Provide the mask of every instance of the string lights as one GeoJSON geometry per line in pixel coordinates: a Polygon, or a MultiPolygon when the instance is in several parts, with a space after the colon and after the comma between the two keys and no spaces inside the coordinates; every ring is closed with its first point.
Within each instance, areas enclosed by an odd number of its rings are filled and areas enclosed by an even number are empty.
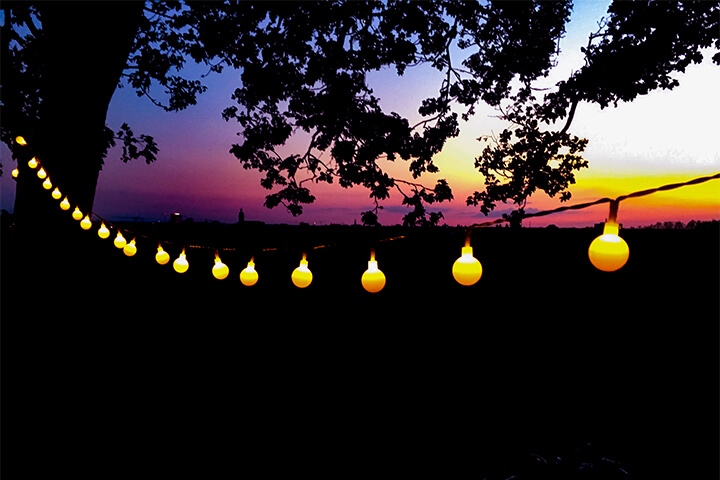
{"type": "Polygon", "coordinates": [[[308,262],[306,258],[306,254],[304,252],[302,258],[298,267],[292,272],[291,277],[293,284],[299,288],[305,288],[311,284],[313,277],[312,273],[308,267],[308,262]]]}
{"type": "Polygon", "coordinates": [[[482,264],[473,255],[473,250],[470,244],[470,236],[468,233],[465,244],[461,251],[461,257],[456,260],[452,267],[452,273],[455,280],[460,284],[466,286],[471,286],[478,282],[482,275],[482,264]]]}
{"type": "Polygon", "coordinates": [[[614,201],[610,203],[610,212],[603,229],[603,234],[594,239],[590,245],[588,252],[589,258],[592,264],[598,269],[602,271],[609,272],[615,271],[624,266],[629,257],[629,248],[626,242],[618,235],[619,229],[619,225],[617,222],[617,212],[619,202],[614,201]]]}
{"type": "Polygon", "coordinates": [[[246,268],[241,271],[240,276],[240,280],[243,285],[248,286],[252,286],[256,284],[258,280],[258,274],[255,269],[254,256],[248,263],[246,268]]]}
{"type": "Polygon", "coordinates": [[[376,293],[380,291],[384,288],[386,281],[384,273],[378,269],[378,264],[375,258],[375,250],[372,248],[370,260],[368,262],[368,269],[363,274],[361,278],[361,284],[365,290],[371,293],[376,293]]]}
{"type": "MultiPolygon", "coordinates": [[[[695,185],[720,178],[720,172],[710,176],[696,178],[688,181],[635,192],[612,199],[604,198],[586,203],[560,207],[555,209],[530,213],[522,215],[522,219],[586,208],[603,203],[610,203],[610,212],[603,228],[603,233],[592,241],[588,249],[588,256],[591,264],[599,270],[606,272],[615,272],[627,263],[629,256],[629,248],[625,240],[620,237],[617,216],[620,201],[691,185],[695,185]]],[[[508,222],[507,217],[468,226],[465,243],[461,250],[461,256],[452,264],[452,276],[461,286],[474,286],[482,277],[483,269],[479,260],[473,256],[473,250],[470,244],[470,232],[474,229],[481,228],[508,222]]],[[[128,243],[120,229],[108,221],[93,213],[84,214],[77,205],[70,216],[78,222],[83,230],[89,230],[93,228],[92,214],[101,222],[96,234],[102,239],[110,238],[111,232],[106,223],[117,231],[113,244],[127,256],[131,257],[137,253],[136,236],[128,243]]],[[[376,293],[382,290],[386,283],[386,276],[378,267],[374,249],[372,248],[367,270],[361,275],[361,284],[366,291],[376,293]]],[[[313,275],[308,266],[307,255],[304,251],[299,266],[292,271],[291,278],[293,284],[299,288],[306,288],[312,283],[313,275]]],[[[248,287],[255,285],[259,280],[253,256],[247,265],[239,274],[240,283],[248,287]]],[[[34,155],[27,164],[32,169],[37,169],[36,173],[37,177],[44,180],[42,185],[45,190],[53,189],[49,174],[34,155]]],[[[221,280],[229,277],[230,269],[220,258],[219,253],[215,249],[215,262],[211,271],[214,277],[221,280]]],[[[181,252],[172,265],[174,270],[179,273],[186,273],[189,267],[184,245],[181,252]]],[[[70,210],[72,206],[67,195],[63,195],[56,184],[50,196],[56,200],[63,198],[58,205],[65,211],[70,210]]],[[[159,265],[169,264],[170,256],[158,241],[155,259],[159,265]]],[[[27,146],[25,139],[19,136],[15,139],[18,145],[27,146]]],[[[21,173],[17,168],[12,171],[12,177],[17,179],[21,173]]],[[[383,242],[406,238],[401,236],[378,241],[383,242]]],[[[209,249],[209,247],[191,245],[191,247],[209,249]]],[[[329,246],[328,245],[312,247],[316,249],[329,246]]],[[[278,250],[273,247],[261,251],[278,250]]]]}

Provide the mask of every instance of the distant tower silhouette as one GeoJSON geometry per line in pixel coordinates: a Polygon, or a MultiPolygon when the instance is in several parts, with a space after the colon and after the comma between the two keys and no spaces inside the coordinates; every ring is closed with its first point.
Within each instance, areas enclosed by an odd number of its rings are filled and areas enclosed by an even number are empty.
{"type": "Polygon", "coordinates": [[[242,208],[241,208],[238,214],[238,223],[242,224],[245,220],[245,216],[242,208]]]}

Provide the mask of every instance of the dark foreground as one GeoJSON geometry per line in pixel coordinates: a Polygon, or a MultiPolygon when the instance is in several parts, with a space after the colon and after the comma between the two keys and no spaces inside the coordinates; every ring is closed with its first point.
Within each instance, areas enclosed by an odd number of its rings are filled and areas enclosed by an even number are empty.
{"type": "Polygon", "coordinates": [[[182,276],[153,262],[155,246],[139,242],[138,255],[130,258],[93,234],[78,231],[66,245],[47,237],[31,241],[5,230],[2,239],[2,378],[3,466],[15,478],[37,478],[38,469],[70,474],[74,478],[105,478],[116,472],[137,478],[175,476],[182,471],[198,478],[219,478],[219,471],[273,478],[287,473],[342,477],[358,472],[367,476],[407,476],[421,472],[448,478],[462,472],[479,479],[543,478],[544,464],[558,458],[587,472],[601,464],[609,470],[597,478],[718,478],[718,404],[719,240],[717,231],[623,231],[632,252],[628,263],[619,273],[601,273],[590,266],[585,250],[597,233],[591,230],[487,229],[472,236],[475,255],[485,267],[481,281],[472,287],[457,286],[449,271],[464,241],[463,233],[448,229],[406,231],[272,226],[248,228],[208,226],[218,232],[147,231],[151,234],[220,237],[239,250],[222,255],[232,271],[222,282],[211,277],[212,254],[189,255],[192,270],[182,276]],[[389,282],[384,290],[372,296],[359,286],[372,246],[389,282]],[[303,291],[292,286],[289,278],[304,249],[319,244],[337,245],[308,251],[314,283],[303,291]],[[253,251],[261,281],[253,288],[242,287],[237,276],[253,251]],[[375,240],[408,232],[406,239],[379,243],[375,240]],[[594,445],[586,457],[571,454],[588,443],[594,445]],[[257,253],[266,246],[278,247],[277,251],[257,253]]]}

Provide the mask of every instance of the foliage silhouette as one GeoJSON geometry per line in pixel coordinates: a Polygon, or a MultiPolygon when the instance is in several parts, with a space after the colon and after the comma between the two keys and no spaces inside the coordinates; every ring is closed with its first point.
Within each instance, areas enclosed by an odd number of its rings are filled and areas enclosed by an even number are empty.
{"type": "MultiPolygon", "coordinates": [[[[459,130],[459,119],[469,119],[481,102],[497,108],[512,126],[495,137],[480,137],[487,144],[474,164],[485,177],[485,188],[465,200],[487,214],[500,202],[512,201],[522,209],[528,197],[538,190],[567,201],[575,172],[589,164],[581,157],[588,141],[568,133],[579,101],[594,102],[605,108],[660,88],[670,89],[679,83],[672,75],[701,60],[700,48],[720,45],[717,32],[718,6],[717,2],[614,2],[584,49],[587,64],[539,100],[533,82],[548,75],[559,54],[559,45],[572,9],[572,2],[470,2],[446,0],[437,2],[167,2],[83,5],[60,2],[2,2],[2,140],[20,157],[11,139],[24,133],[85,210],[91,209],[98,172],[109,147],[122,142],[122,161],[139,158],[152,162],[159,149],[150,135],[135,136],[127,123],[116,133],[103,125],[109,99],[117,86],[127,86],[168,112],[189,108],[206,89],[201,79],[186,79],[180,72],[188,59],[207,66],[209,74],[231,67],[242,71],[241,83],[231,98],[237,103],[222,111],[224,119],[238,121],[242,141],[229,149],[246,167],[265,173],[260,185],[274,191],[266,196],[266,207],[284,206],[295,216],[316,199],[307,185],[320,182],[366,187],[375,206],[361,216],[369,224],[377,223],[381,202],[397,189],[411,210],[404,218],[405,225],[437,224],[443,215],[427,212],[425,205],[452,200],[452,188],[442,178],[431,188],[416,181],[426,172],[439,172],[433,158],[459,130]],[[422,120],[414,125],[396,112],[385,112],[367,81],[367,73],[391,67],[400,75],[423,63],[444,74],[436,96],[418,101],[422,120]],[[77,142],[72,166],[56,159],[55,145],[77,136],[78,129],[88,141],[77,142]],[[299,131],[310,137],[306,150],[284,156],[276,150],[299,131]],[[395,178],[384,171],[379,160],[406,161],[412,181],[395,178]],[[453,56],[466,55],[459,63],[453,56]]],[[[16,202],[17,214],[42,208],[27,188],[19,187],[16,202]]]]}

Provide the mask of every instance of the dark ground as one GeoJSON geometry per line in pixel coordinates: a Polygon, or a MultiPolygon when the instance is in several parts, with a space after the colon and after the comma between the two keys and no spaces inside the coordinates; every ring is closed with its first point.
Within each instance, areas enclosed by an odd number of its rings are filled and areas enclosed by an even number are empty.
{"type": "MultiPolygon", "coordinates": [[[[486,229],[474,234],[472,244],[485,270],[479,283],[469,288],[456,284],[449,273],[464,241],[463,233],[454,229],[416,230],[310,227],[197,225],[193,228],[134,225],[136,232],[208,245],[219,237],[240,250],[222,254],[231,276],[222,282],[211,277],[212,252],[189,249],[190,272],[182,275],[154,263],[155,244],[141,239],[137,256],[128,259],[108,241],[77,229],[69,245],[54,244],[48,236],[31,243],[7,228],[2,234],[2,421],[3,467],[11,478],[37,478],[36,469],[67,472],[74,478],[105,478],[116,472],[137,478],[195,472],[197,478],[219,478],[214,472],[229,471],[267,477],[289,472],[343,477],[356,472],[374,476],[428,474],[448,478],[462,472],[475,478],[504,479],[535,462],[533,453],[550,461],[588,443],[594,444],[594,464],[617,462],[636,479],[675,478],[718,478],[719,231],[622,230],[632,252],[625,268],[612,274],[596,271],[587,260],[587,246],[599,232],[588,229],[486,229]],[[389,283],[376,295],[365,293],[359,284],[372,246],[389,283]],[[303,291],[289,282],[305,246],[338,244],[308,252],[314,283],[303,291]],[[254,288],[242,287],[237,277],[254,249],[278,246],[277,251],[255,253],[260,280],[254,288]],[[373,240],[405,233],[407,238],[387,243],[373,240]]],[[[165,247],[174,259],[177,246],[165,247]]]]}

